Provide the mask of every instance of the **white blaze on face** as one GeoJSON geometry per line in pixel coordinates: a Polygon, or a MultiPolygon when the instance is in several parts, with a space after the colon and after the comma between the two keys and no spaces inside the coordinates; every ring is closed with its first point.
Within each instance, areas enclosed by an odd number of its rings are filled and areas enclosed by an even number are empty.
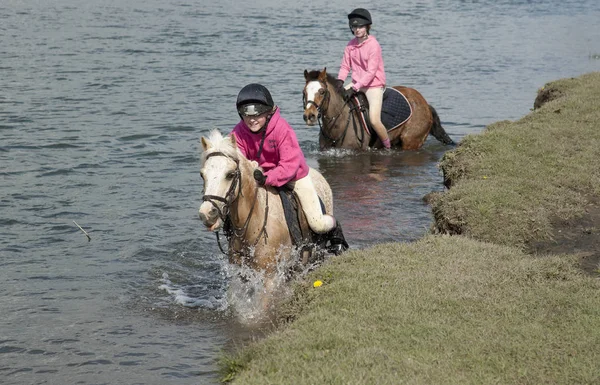
{"type": "Polygon", "coordinates": [[[212,195],[224,197],[227,185],[224,180],[224,177],[226,172],[227,164],[226,157],[220,156],[214,156],[216,157],[209,158],[204,165],[202,172],[204,177],[204,181],[205,195],[212,195]]]}
{"type": "Polygon", "coordinates": [[[307,102],[311,101],[314,102],[316,94],[321,87],[321,84],[317,80],[309,82],[306,86],[306,102],[305,109],[309,107],[309,103],[307,102]]]}

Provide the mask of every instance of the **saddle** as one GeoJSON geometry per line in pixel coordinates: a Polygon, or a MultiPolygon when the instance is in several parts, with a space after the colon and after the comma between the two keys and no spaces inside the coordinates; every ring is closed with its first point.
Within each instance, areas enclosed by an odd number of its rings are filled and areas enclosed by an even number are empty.
{"type": "MultiPolygon", "coordinates": [[[[345,239],[340,223],[336,220],[336,227],[328,232],[323,234],[318,234],[311,230],[299,200],[293,190],[284,186],[277,190],[281,199],[285,217],[293,245],[297,247],[301,250],[301,263],[306,266],[324,253],[313,253],[316,244],[318,250],[326,250],[330,253],[338,255],[349,248],[349,246],[345,239]]],[[[233,236],[233,228],[230,216],[226,216],[223,230],[228,240],[233,236]]],[[[320,197],[319,197],[322,213],[325,213],[325,207],[320,197]]]]}
{"type": "MultiPolygon", "coordinates": [[[[324,234],[318,234],[312,231],[308,225],[304,212],[301,208],[300,202],[296,194],[291,189],[283,187],[278,190],[282,202],[284,213],[292,241],[294,245],[302,249],[303,259],[303,264],[307,264],[311,255],[304,252],[311,250],[311,244],[316,244],[319,248],[328,250],[328,251],[337,255],[349,248],[344,236],[341,226],[338,220],[335,228],[324,234]]],[[[325,214],[325,207],[320,197],[319,199],[321,206],[322,213],[325,214]]]]}
{"type": "MultiPolygon", "coordinates": [[[[412,108],[406,97],[399,91],[391,87],[387,87],[384,92],[383,97],[383,101],[381,115],[381,120],[388,132],[392,131],[409,120],[412,115],[412,108]]],[[[350,98],[350,102],[354,109],[358,110],[359,120],[361,125],[365,131],[371,135],[371,141],[370,146],[378,138],[371,125],[369,117],[369,108],[367,99],[365,94],[361,91],[350,98]]]]}

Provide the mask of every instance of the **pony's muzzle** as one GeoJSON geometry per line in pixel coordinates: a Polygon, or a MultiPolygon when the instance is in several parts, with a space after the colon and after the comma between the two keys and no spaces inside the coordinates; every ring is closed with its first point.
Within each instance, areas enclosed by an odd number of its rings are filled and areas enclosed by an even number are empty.
{"type": "Polygon", "coordinates": [[[209,202],[203,202],[199,209],[199,218],[207,228],[211,231],[217,230],[221,226],[221,222],[217,208],[209,202]]]}
{"type": "Polygon", "coordinates": [[[312,108],[310,108],[305,110],[303,114],[303,118],[305,122],[308,126],[312,126],[316,124],[317,120],[317,114],[311,110],[315,110],[312,108]]]}

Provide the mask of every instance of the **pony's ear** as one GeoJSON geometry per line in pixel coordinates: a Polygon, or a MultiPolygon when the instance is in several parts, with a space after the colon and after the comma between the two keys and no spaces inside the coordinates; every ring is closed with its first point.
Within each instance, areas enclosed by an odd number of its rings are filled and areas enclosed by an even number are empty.
{"type": "Polygon", "coordinates": [[[205,137],[201,137],[201,142],[203,150],[206,151],[212,147],[212,143],[207,139],[205,137]]]}
{"type": "Polygon", "coordinates": [[[304,76],[306,81],[308,81],[308,72],[305,68],[304,72],[304,76]]]}
{"type": "Polygon", "coordinates": [[[230,137],[232,145],[234,149],[237,149],[237,141],[236,137],[234,133],[231,133],[230,137]]]}
{"type": "Polygon", "coordinates": [[[326,83],[327,77],[326,66],[319,74],[318,78],[320,82],[326,83]]]}

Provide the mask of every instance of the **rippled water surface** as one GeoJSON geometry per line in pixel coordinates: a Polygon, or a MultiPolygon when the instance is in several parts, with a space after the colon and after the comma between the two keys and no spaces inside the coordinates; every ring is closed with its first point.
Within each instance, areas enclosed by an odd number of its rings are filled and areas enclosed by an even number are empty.
{"type": "MultiPolygon", "coordinates": [[[[249,82],[261,82],[270,89],[284,116],[295,128],[310,164],[324,174],[334,190],[336,214],[353,249],[389,241],[410,241],[425,234],[432,217],[422,199],[425,194],[444,189],[437,163],[447,148],[430,138],[418,152],[370,153],[318,152],[316,128],[305,128],[302,119],[303,70],[325,68],[336,74],[345,44],[351,38],[345,16],[354,6],[344,1],[304,2],[261,0],[253,2],[130,1],[100,0],[89,2],[58,0],[49,2],[4,0],[0,6],[0,375],[4,384],[115,384],[216,383],[216,360],[223,349],[255,332],[231,315],[226,293],[228,269],[213,237],[196,220],[203,185],[199,176],[199,138],[215,126],[226,134],[238,120],[233,107],[238,90],[249,82]],[[90,243],[74,221],[90,233],[90,243]]],[[[600,70],[600,4],[596,1],[406,1],[402,3],[384,0],[370,7],[374,20],[374,32],[383,47],[388,82],[416,87],[437,110],[447,131],[456,142],[495,121],[520,118],[529,112],[538,88],[548,81],[600,70]]]]}

